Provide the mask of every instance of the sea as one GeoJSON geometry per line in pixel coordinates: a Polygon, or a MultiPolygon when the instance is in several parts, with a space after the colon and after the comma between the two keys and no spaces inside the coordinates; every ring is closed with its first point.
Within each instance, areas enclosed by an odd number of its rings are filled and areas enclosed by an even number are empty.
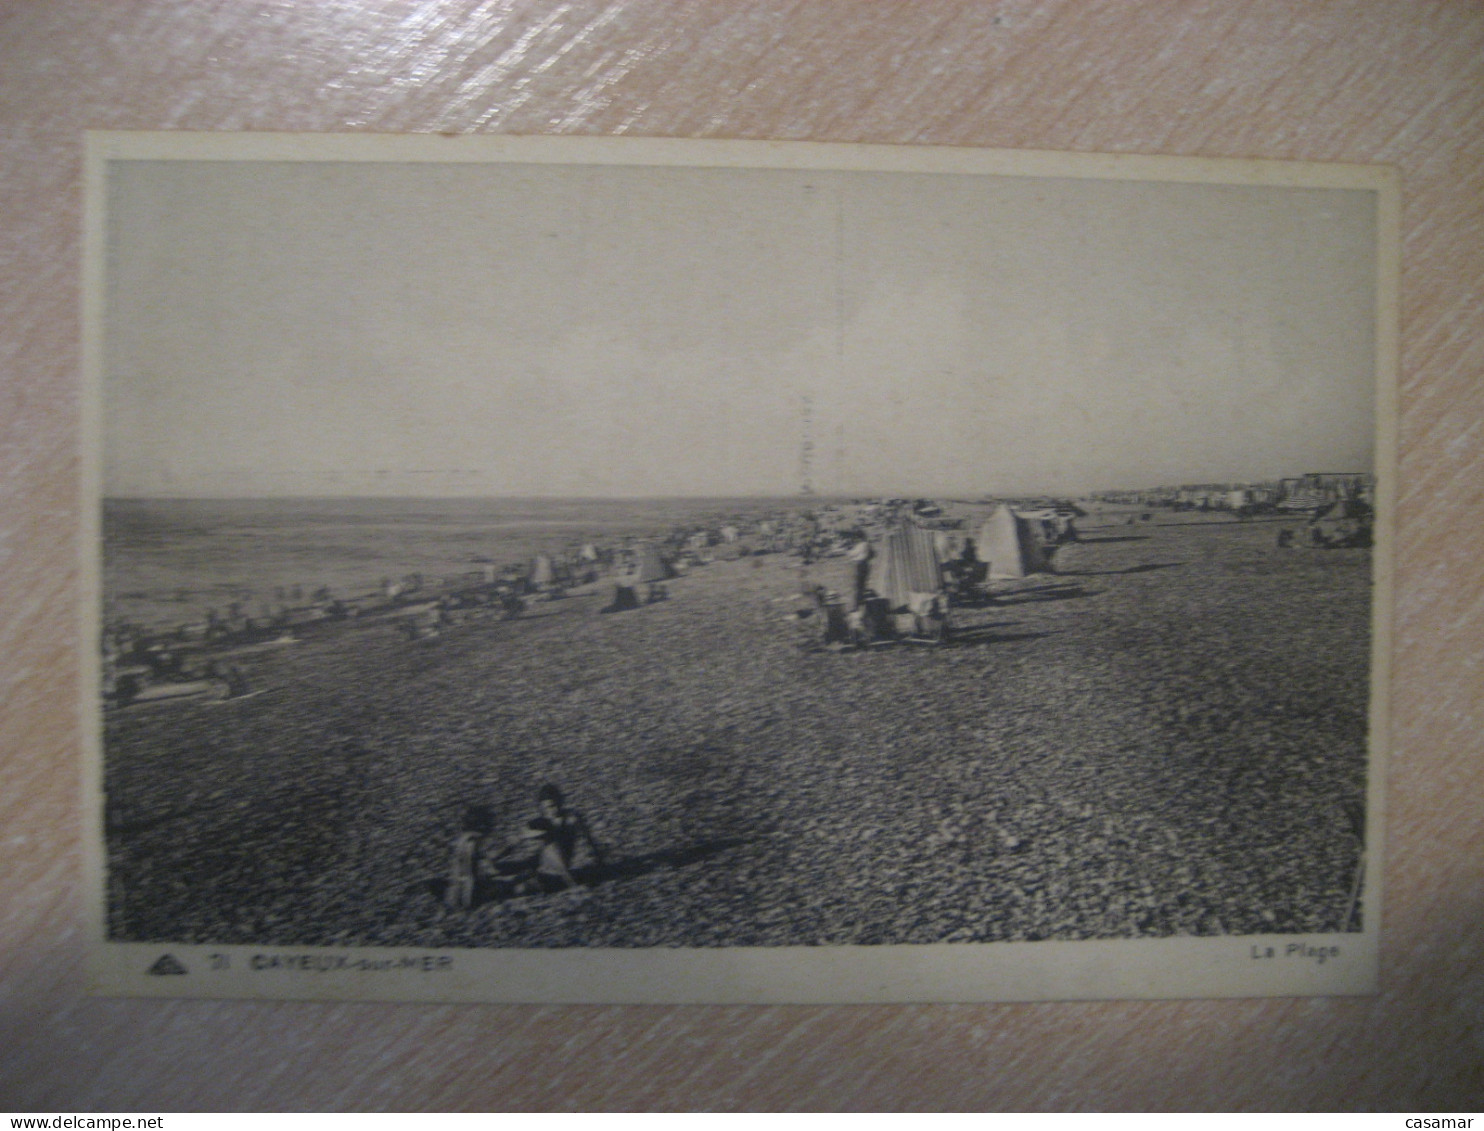
{"type": "Polygon", "coordinates": [[[504,566],[529,562],[536,553],[662,535],[674,530],[759,518],[800,507],[799,498],[671,498],[631,499],[505,498],[494,499],[358,498],[179,499],[110,498],[102,501],[102,592],[104,621],[156,628],[202,622],[211,609],[225,614],[235,602],[247,616],[301,600],[325,586],[340,599],[378,592],[384,581],[420,573],[425,583],[477,573],[487,565],[504,566]]]}

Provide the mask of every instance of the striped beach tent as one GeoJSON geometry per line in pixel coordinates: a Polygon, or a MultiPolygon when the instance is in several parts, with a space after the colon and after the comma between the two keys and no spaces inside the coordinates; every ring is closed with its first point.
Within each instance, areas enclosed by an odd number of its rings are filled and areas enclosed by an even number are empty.
{"type": "Polygon", "coordinates": [[[886,600],[893,609],[908,607],[914,594],[937,594],[942,588],[941,564],[933,532],[910,524],[886,532],[875,551],[870,570],[869,587],[886,600]]]}
{"type": "Polygon", "coordinates": [[[637,567],[637,576],[635,580],[639,583],[648,583],[662,581],[671,575],[657,544],[653,542],[644,542],[635,547],[635,559],[637,567]]]}

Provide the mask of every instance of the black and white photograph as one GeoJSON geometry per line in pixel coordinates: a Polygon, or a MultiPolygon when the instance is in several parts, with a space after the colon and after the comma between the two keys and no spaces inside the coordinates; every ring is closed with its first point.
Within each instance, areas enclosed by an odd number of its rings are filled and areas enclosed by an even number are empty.
{"type": "Polygon", "coordinates": [[[94,584],[81,627],[97,989],[123,994],[550,1001],[891,1001],[1369,993],[1375,984],[1391,529],[1395,183],[1374,167],[794,144],[501,138],[99,134],[89,140],[85,567],[94,584]]]}

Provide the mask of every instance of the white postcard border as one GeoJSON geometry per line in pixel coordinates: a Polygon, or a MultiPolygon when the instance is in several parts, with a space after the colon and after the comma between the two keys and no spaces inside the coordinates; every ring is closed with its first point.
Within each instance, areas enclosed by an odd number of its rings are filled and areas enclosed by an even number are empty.
{"type": "Polygon", "coordinates": [[[192,132],[89,132],[86,147],[80,435],[79,715],[83,745],[82,788],[89,991],[97,994],[148,997],[576,1003],[737,1003],[970,1002],[1348,995],[1377,993],[1389,714],[1395,512],[1397,500],[1397,393],[1400,238],[1400,179],[1390,167],[1333,163],[818,143],[617,138],[192,132]],[[511,950],[232,946],[107,941],[99,663],[95,639],[101,608],[101,409],[109,164],[127,161],[450,162],[770,168],[965,174],[1356,190],[1375,193],[1378,240],[1376,259],[1377,522],[1375,543],[1364,931],[1353,933],[893,946],[511,950]],[[183,973],[151,973],[166,955],[183,973]]]}

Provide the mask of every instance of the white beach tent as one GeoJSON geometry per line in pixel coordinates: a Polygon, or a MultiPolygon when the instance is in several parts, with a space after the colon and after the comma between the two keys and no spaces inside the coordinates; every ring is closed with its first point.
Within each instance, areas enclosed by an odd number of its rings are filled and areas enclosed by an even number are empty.
{"type": "Polygon", "coordinates": [[[974,552],[979,561],[986,564],[991,577],[1021,578],[1034,573],[1050,572],[1050,564],[1040,539],[1033,530],[1030,521],[1017,515],[1008,505],[1000,504],[985,520],[979,529],[974,552]]]}

